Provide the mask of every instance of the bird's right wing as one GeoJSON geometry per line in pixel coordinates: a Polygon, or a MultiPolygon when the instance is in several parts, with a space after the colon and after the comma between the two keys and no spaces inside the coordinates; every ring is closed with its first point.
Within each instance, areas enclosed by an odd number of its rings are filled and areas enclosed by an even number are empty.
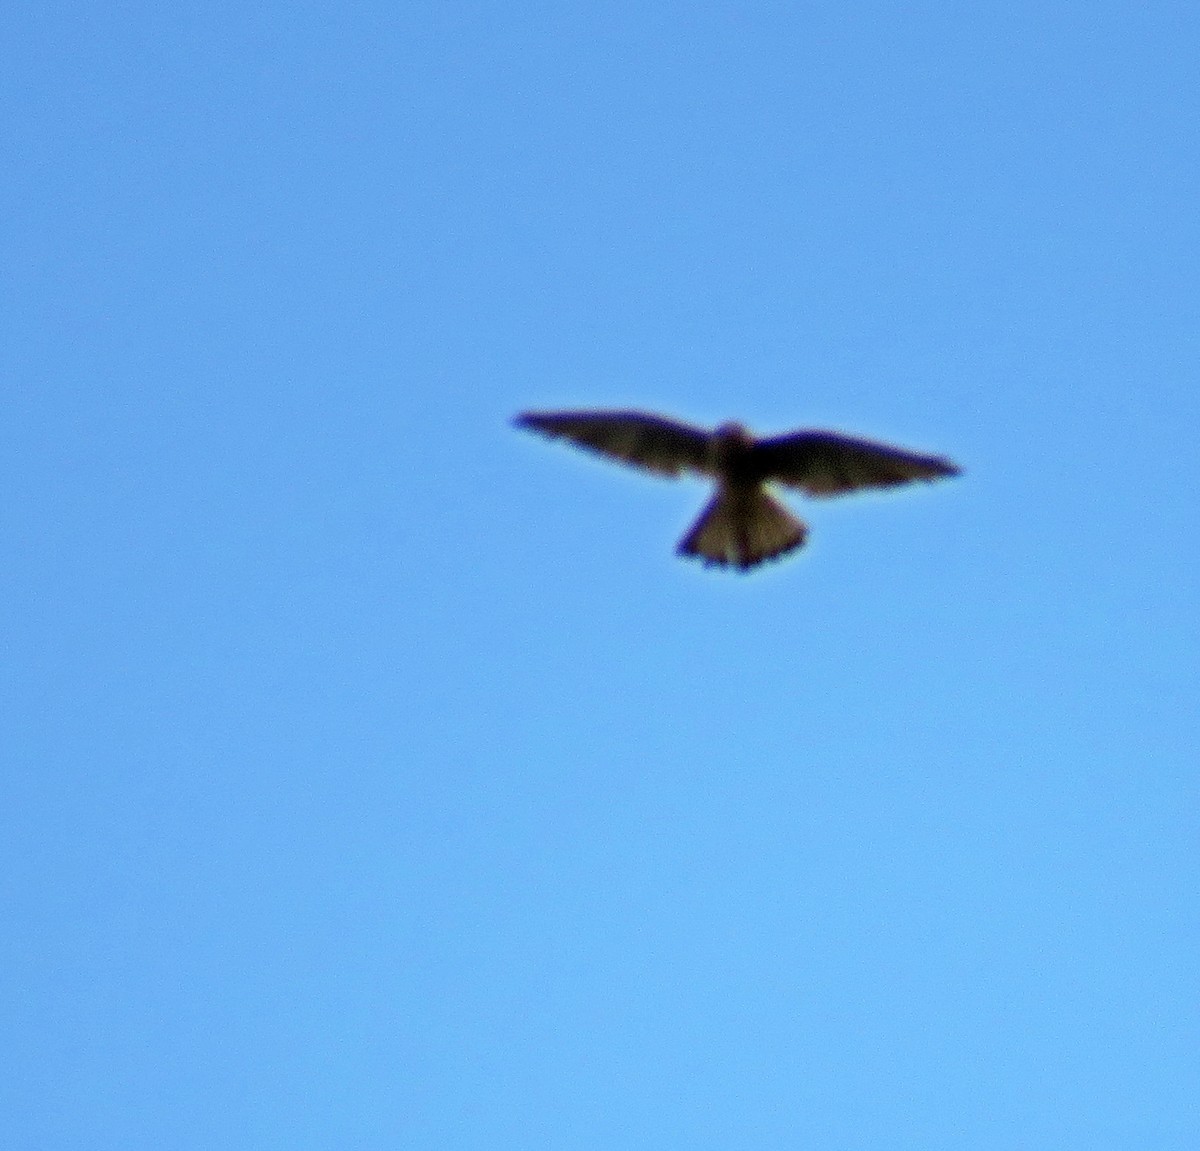
{"type": "Polygon", "coordinates": [[[527,412],[516,417],[514,424],[554,438],[566,439],[584,448],[662,475],[674,476],[685,470],[709,472],[709,434],[703,430],[660,416],[633,411],[569,411],[565,412],[527,412]]]}
{"type": "Polygon", "coordinates": [[[961,469],[945,458],[916,452],[877,442],[825,431],[804,431],[758,441],[754,450],[756,465],[765,478],[806,491],[811,496],[833,496],[864,488],[897,486],[918,480],[927,480],[958,475],[961,469]]]}

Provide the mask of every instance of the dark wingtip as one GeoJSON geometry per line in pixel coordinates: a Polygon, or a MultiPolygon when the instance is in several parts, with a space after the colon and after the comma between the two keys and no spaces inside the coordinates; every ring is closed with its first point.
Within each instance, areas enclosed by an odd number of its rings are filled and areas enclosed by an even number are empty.
{"type": "Polygon", "coordinates": [[[555,418],[560,413],[532,411],[523,411],[514,416],[511,422],[516,427],[547,435],[553,436],[557,434],[557,424],[555,418]]]}
{"type": "Polygon", "coordinates": [[[536,412],[527,411],[516,414],[511,420],[511,425],[516,428],[547,436],[553,436],[552,431],[536,412]]]}

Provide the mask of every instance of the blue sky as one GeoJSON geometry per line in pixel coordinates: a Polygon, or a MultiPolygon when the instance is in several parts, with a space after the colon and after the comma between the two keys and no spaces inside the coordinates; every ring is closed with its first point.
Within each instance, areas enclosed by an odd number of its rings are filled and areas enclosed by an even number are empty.
{"type": "Polygon", "coordinates": [[[4,18],[0,293],[2,706],[0,1100],[12,1148],[690,1148],[1192,1149],[1200,1138],[1196,497],[1200,15],[1187,3],[751,3],[681,7],[599,4],[16,5],[4,18]],[[706,491],[617,469],[509,427],[524,407],[641,406],[709,424],[735,417],[762,431],[828,426],[953,456],[965,476],[930,488],[796,506],[813,528],[804,552],[745,578],[706,571],[671,554],[706,491]]]}

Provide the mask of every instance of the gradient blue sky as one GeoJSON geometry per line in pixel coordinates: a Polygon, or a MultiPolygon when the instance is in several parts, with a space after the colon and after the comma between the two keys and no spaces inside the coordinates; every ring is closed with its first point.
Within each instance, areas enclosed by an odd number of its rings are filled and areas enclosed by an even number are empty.
{"type": "Polygon", "coordinates": [[[0,1090],[5,1146],[24,1151],[259,1149],[1116,1149],[1200,1147],[1196,442],[1200,345],[1200,12],[1193,3],[600,3],[194,4],[14,4],[3,18],[0,354],[2,708],[0,1090]],[[799,507],[814,531],[802,554],[745,579],[704,570],[671,554],[705,490],[622,471],[509,428],[517,409],[634,404],[710,423],[736,416],[759,430],[828,426],[952,455],[967,473],[946,485],[799,507]]]}

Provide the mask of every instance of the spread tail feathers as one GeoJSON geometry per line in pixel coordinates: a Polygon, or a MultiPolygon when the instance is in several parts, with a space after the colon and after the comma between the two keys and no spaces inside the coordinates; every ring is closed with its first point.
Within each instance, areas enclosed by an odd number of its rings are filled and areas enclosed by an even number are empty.
{"type": "Polygon", "coordinates": [[[705,564],[727,565],[746,570],[763,561],[776,558],[804,544],[808,528],[776,500],[759,488],[735,488],[722,486],[678,546],[679,554],[697,557],[705,564]]]}

